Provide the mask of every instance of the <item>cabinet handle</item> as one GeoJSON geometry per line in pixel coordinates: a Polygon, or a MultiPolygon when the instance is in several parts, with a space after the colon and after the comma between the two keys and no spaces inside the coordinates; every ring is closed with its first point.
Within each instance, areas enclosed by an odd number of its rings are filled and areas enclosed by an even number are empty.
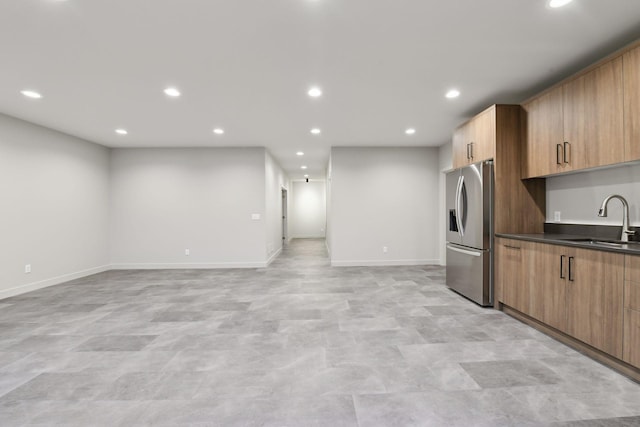
{"type": "Polygon", "coordinates": [[[564,258],[566,257],[565,255],[561,255],[560,258],[560,277],[561,279],[565,279],[564,272],[564,258]]]}
{"type": "Polygon", "coordinates": [[[472,142],[468,145],[470,145],[470,158],[473,159],[474,157],[473,153],[473,149],[474,143],[472,142]]]}
{"type": "Polygon", "coordinates": [[[570,281],[574,281],[573,270],[573,263],[574,257],[569,257],[568,270],[568,280],[570,281]]]}
{"type": "Polygon", "coordinates": [[[520,250],[521,248],[516,246],[508,245],[504,244],[506,245],[502,245],[506,248],[514,249],[516,250],[520,250]]]}
{"type": "Polygon", "coordinates": [[[571,159],[570,152],[570,150],[571,146],[569,142],[565,141],[563,144],[563,160],[565,164],[569,164],[571,159]]]}
{"type": "Polygon", "coordinates": [[[561,156],[560,152],[561,153],[563,149],[562,147],[562,144],[556,144],[556,162],[558,165],[562,164],[561,156]]]}
{"type": "Polygon", "coordinates": [[[466,144],[466,157],[469,161],[470,157],[470,144],[468,144],[470,143],[466,144]]]}

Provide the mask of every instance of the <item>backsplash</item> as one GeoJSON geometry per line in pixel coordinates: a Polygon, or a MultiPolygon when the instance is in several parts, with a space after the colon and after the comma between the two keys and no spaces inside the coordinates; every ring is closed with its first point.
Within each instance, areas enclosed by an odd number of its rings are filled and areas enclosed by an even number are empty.
{"type": "Polygon", "coordinates": [[[604,169],[547,178],[546,183],[546,216],[547,222],[555,222],[554,215],[555,211],[562,213],[560,223],[622,225],[622,206],[619,200],[610,200],[608,208],[608,218],[601,218],[597,216],[598,211],[604,198],[611,194],[618,194],[623,196],[629,203],[631,225],[640,226],[640,164],[636,163],[604,169]]]}

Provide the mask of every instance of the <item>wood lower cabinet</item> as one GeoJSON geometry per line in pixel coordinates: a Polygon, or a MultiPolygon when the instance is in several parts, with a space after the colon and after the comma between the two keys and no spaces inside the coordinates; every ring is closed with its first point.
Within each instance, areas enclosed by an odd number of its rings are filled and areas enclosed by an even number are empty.
{"type": "MultiPolygon", "coordinates": [[[[627,328],[623,331],[623,292],[625,256],[621,254],[533,242],[527,242],[508,239],[496,239],[496,283],[501,289],[500,302],[539,321],[619,359],[623,359],[623,335],[627,329],[629,336],[638,333],[631,320],[625,324],[627,328]]],[[[637,357],[632,355],[637,350],[629,350],[630,358],[637,357]]],[[[637,290],[640,299],[640,282],[637,290]]]]}
{"type": "Polygon", "coordinates": [[[525,264],[528,251],[529,242],[507,239],[497,238],[495,243],[496,251],[496,256],[495,263],[501,267],[496,269],[495,282],[495,286],[499,289],[498,293],[500,302],[514,308],[519,311],[524,312],[528,312],[529,306],[529,282],[525,279],[524,272],[526,268],[525,264]]]}
{"type": "Polygon", "coordinates": [[[623,59],[624,91],[624,145],[625,161],[640,160],[640,47],[637,47],[624,54],[623,59]]]}
{"type": "Polygon", "coordinates": [[[625,259],[624,309],[623,359],[623,361],[640,368],[640,256],[635,256],[627,255],[625,259]]]}
{"type": "Polygon", "coordinates": [[[566,331],[566,287],[568,257],[564,252],[565,247],[538,243],[533,243],[530,250],[528,267],[526,274],[531,291],[529,315],[534,318],[561,331],[566,331]]]}
{"type": "Polygon", "coordinates": [[[572,249],[567,252],[566,303],[567,322],[566,333],[592,346],[618,358],[622,358],[623,285],[624,267],[624,255],[600,251],[584,249],[572,249]]]}

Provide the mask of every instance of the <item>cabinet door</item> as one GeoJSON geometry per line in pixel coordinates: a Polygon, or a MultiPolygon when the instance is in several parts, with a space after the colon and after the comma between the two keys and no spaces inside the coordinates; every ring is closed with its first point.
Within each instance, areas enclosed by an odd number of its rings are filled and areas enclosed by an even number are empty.
{"type": "Polygon", "coordinates": [[[624,68],[624,123],[625,161],[640,160],[640,46],[624,54],[623,58],[624,68]]]}
{"type": "Polygon", "coordinates": [[[453,168],[458,168],[467,165],[469,161],[468,157],[467,142],[468,125],[463,125],[455,129],[453,136],[452,149],[453,164],[453,168]]]}
{"type": "Polygon", "coordinates": [[[494,158],[495,154],[496,127],[495,112],[495,108],[490,108],[472,119],[469,124],[469,130],[470,158],[470,162],[473,163],[494,158]]]}
{"type": "Polygon", "coordinates": [[[566,331],[566,280],[568,269],[568,258],[563,251],[564,247],[538,243],[532,243],[529,251],[529,260],[527,270],[527,278],[530,288],[530,315],[535,318],[561,331],[566,331]]]}
{"type": "Polygon", "coordinates": [[[624,309],[623,356],[623,360],[628,363],[640,368],[640,256],[635,256],[627,255],[625,258],[625,270],[624,309]]]}
{"type": "Polygon", "coordinates": [[[562,171],[563,165],[562,158],[563,128],[563,98],[562,87],[550,91],[543,95],[523,105],[526,127],[525,158],[523,162],[524,178],[545,176],[562,171]]]}
{"type": "Polygon", "coordinates": [[[576,338],[594,347],[604,351],[618,358],[622,357],[622,326],[624,255],[594,250],[565,248],[568,256],[567,271],[567,333],[576,338]]]}
{"type": "Polygon", "coordinates": [[[637,367],[640,368],[640,311],[625,309],[624,316],[625,316],[624,329],[624,349],[623,360],[628,363],[637,367]]]}
{"type": "Polygon", "coordinates": [[[499,300],[504,304],[524,313],[528,313],[529,307],[529,285],[523,273],[524,269],[524,262],[527,242],[504,239],[496,239],[496,284],[499,294],[499,300]]]}
{"type": "Polygon", "coordinates": [[[584,124],[583,142],[584,152],[584,165],[576,163],[576,167],[584,167],[588,168],[624,162],[623,87],[622,56],[600,66],[584,76],[585,93],[584,116],[582,120],[584,124]]]}
{"type": "Polygon", "coordinates": [[[585,163],[584,151],[586,128],[586,108],[587,98],[585,76],[581,76],[562,85],[563,91],[563,115],[564,119],[563,150],[561,168],[560,172],[583,168],[585,163]]]}

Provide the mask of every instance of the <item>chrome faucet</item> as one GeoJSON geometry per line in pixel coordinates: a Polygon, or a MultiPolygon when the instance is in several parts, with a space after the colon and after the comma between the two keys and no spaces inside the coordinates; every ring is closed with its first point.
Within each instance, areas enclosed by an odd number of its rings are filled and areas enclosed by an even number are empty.
{"type": "Polygon", "coordinates": [[[626,199],[622,196],[614,194],[605,198],[599,210],[598,215],[600,217],[607,217],[607,204],[612,198],[616,198],[622,202],[623,208],[623,218],[622,231],[620,240],[626,242],[629,240],[629,235],[635,234],[635,231],[629,230],[629,207],[626,199]]]}

